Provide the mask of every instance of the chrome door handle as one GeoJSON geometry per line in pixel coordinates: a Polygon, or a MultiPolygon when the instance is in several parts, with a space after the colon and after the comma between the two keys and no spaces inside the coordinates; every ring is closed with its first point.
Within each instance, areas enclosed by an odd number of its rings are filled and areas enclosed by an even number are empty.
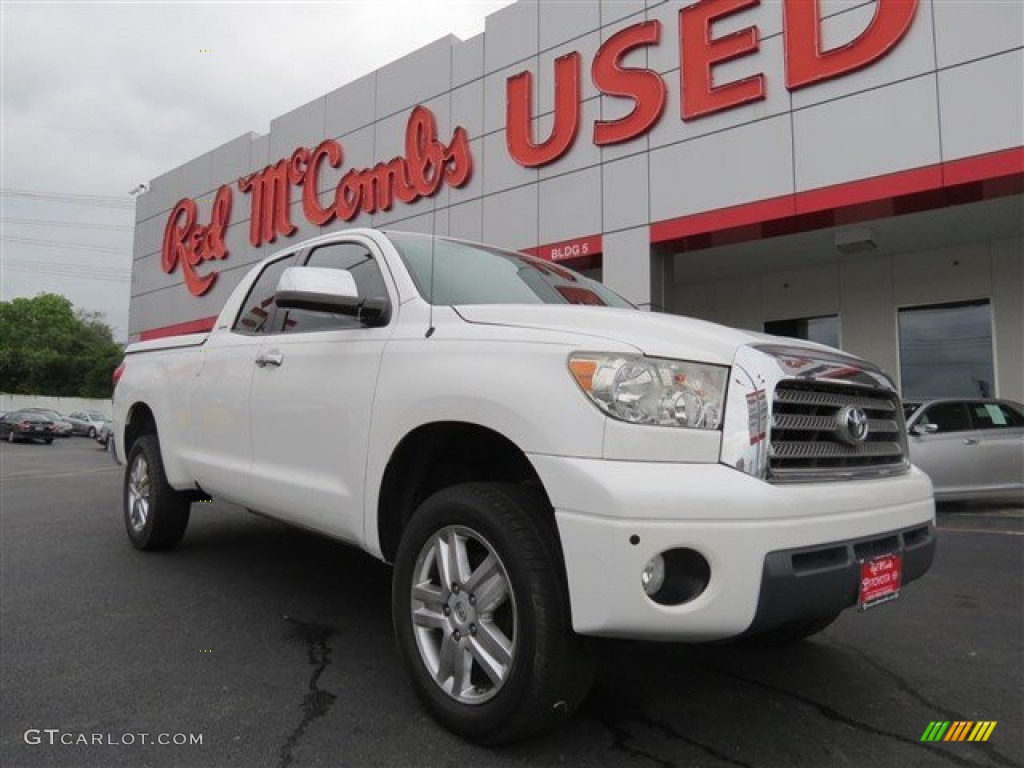
{"type": "Polygon", "coordinates": [[[255,363],[257,366],[262,368],[268,366],[279,367],[283,362],[284,357],[282,353],[278,351],[273,351],[264,354],[255,359],[255,363]]]}
{"type": "Polygon", "coordinates": [[[964,440],[963,438],[963,444],[966,445],[975,445],[979,443],[978,439],[969,438],[965,438],[964,440]]]}

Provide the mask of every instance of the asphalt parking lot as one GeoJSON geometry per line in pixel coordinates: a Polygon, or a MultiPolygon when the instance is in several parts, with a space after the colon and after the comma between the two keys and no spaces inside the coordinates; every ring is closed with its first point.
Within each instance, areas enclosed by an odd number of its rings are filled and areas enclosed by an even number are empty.
{"type": "Polygon", "coordinates": [[[0,717],[0,762],[4,766],[483,766],[880,766],[1014,766],[1024,754],[1024,509],[992,505],[941,509],[939,549],[933,570],[895,602],[861,614],[849,611],[822,635],[798,647],[684,646],[615,642],[599,643],[600,668],[592,695],[578,715],[559,731],[511,748],[488,750],[466,744],[439,728],[418,706],[399,666],[389,615],[390,569],[356,550],[330,543],[218,502],[193,505],[192,524],[180,549],[159,555],[135,552],[125,536],[118,506],[121,471],[91,440],[74,437],[51,445],[0,444],[0,532],[2,536],[2,713],[0,717]],[[930,721],[997,721],[986,743],[920,742],[930,721]],[[200,735],[202,744],[172,742],[200,735]]]}

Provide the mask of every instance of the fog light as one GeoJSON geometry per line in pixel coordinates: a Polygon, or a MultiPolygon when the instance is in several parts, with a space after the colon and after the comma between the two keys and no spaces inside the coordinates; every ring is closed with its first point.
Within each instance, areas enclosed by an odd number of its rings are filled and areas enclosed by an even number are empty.
{"type": "Polygon", "coordinates": [[[663,557],[659,554],[650,559],[645,566],[641,575],[641,582],[645,593],[649,596],[653,596],[662,588],[665,578],[665,562],[663,557]]]}
{"type": "Polygon", "coordinates": [[[645,567],[642,576],[642,583],[646,594],[653,602],[666,606],[676,606],[685,604],[697,598],[706,590],[711,578],[710,565],[703,555],[692,549],[686,548],[674,548],[665,551],[651,559],[645,567]]]}

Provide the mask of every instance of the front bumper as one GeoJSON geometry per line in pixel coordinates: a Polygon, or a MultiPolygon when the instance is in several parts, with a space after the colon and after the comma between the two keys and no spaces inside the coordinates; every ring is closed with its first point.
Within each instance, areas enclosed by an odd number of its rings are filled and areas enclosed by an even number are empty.
{"type": "Polygon", "coordinates": [[[934,547],[934,508],[930,481],[917,470],[893,478],[774,486],[722,465],[608,461],[530,455],[554,507],[566,565],[574,629],[584,635],[707,642],[768,629],[793,619],[830,614],[856,601],[856,555],[895,543],[891,551],[904,552],[904,585],[928,569],[934,547]],[[692,548],[707,560],[712,575],[706,589],[692,601],[672,606],[656,604],[642,590],[640,575],[649,558],[673,548],[692,548]],[[799,556],[794,567],[793,555],[828,550],[831,561],[799,556]],[[840,549],[851,559],[840,560],[840,549]]]}

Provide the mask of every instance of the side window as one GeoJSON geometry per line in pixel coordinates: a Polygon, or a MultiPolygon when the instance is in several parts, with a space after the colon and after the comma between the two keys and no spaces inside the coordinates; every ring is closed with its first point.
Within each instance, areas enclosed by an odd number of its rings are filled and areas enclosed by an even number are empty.
{"type": "Polygon", "coordinates": [[[292,264],[292,256],[287,256],[266,266],[250,290],[232,328],[233,331],[249,334],[266,334],[270,332],[276,307],[274,298],[278,282],[285,269],[292,264]]]}
{"type": "Polygon", "coordinates": [[[938,427],[937,433],[964,431],[972,429],[969,412],[965,403],[939,403],[928,408],[920,419],[919,424],[924,425],[932,424],[938,427]]]}
{"type": "MultiPolygon", "coordinates": [[[[312,251],[305,266],[348,270],[354,278],[360,298],[388,298],[388,293],[377,261],[365,246],[355,243],[334,243],[318,247],[312,251]]],[[[284,332],[289,333],[356,328],[363,327],[361,322],[353,316],[314,312],[302,310],[288,310],[283,319],[284,332]]]]}
{"type": "Polygon", "coordinates": [[[986,430],[1024,426],[1024,417],[1013,409],[1000,403],[972,403],[971,408],[975,425],[980,429],[986,430]]]}

